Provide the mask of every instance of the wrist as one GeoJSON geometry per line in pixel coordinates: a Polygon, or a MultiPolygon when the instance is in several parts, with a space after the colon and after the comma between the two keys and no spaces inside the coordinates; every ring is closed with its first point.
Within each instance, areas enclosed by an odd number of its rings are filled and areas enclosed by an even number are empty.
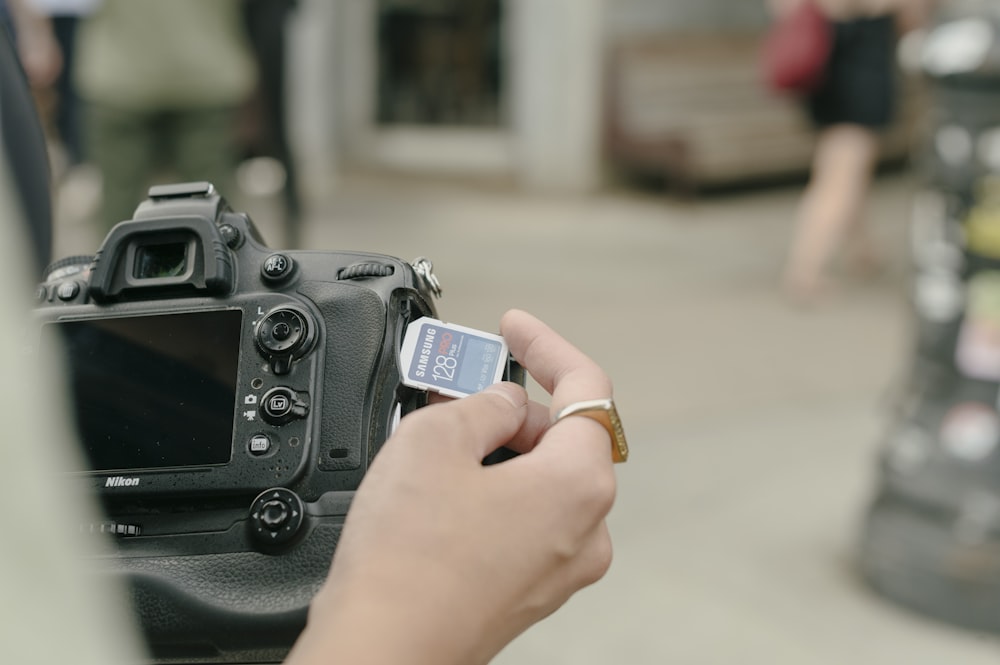
{"type": "Polygon", "coordinates": [[[492,652],[482,653],[484,645],[482,630],[476,630],[471,612],[459,617],[445,608],[432,595],[428,598],[423,589],[396,590],[390,593],[379,593],[371,584],[366,588],[357,588],[357,594],[342,588],[324,587],[313,602],[306,625],[285,665],[313,665],[343,662],[355,665],[469,665],[488,662],[492,652]]]}

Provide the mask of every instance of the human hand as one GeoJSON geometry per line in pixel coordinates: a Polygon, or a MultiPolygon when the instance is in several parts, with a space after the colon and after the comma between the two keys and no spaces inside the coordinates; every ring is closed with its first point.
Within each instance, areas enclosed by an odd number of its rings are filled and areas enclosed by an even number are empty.
{"type": "Polygon", "coordinates": [[[612,505],[616,488],[609,436],[599,424],[587,418],[571,417],[550,425],[552,415],[570,403],[611,396],[611,382],[599,366],[540,321],[521,311],[506,313],[500,326],[514,356],[552,397],[551,408],[529,401],[523,388],[506,382],[461,400],[431,405],[407,416],[379,454],[356,495],[326,584],[313,601],[308,624],[288,663],[324,662],[438,664],[487,662],[514,637],[561,606],[575,591],[601,578],[611,563],[611,542],[604,520],[612,505]],[[495,466],[483,467],[480,460],[504,444],[525,454],[495,466]]]}

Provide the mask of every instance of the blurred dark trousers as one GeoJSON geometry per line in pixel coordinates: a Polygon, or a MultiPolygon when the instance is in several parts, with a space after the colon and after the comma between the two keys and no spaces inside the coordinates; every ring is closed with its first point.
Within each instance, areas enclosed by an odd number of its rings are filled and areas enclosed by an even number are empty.
{"type": "Polygon", "coordinates": [[[51,18],[54,35],[60,47],[63,58],[63,67],[55,84],[58,96],[55,120],[56,127],[70,165],[78,164],[86,158],[81,136],[80,101],[72,80],[76,34],[79,17],[70,15],[58,15],[51,18]]]}
{"type": "Polygon", "coordinates": [[[258,84],[255,100],[261,112],[261,136],[257,137],[256,145],[251,146],[251,153],[272,156],[282,164],[286,173],[284,200],[290,224],[296,225],[301,209],[296,170],[289,143],[285,110],[286,96],[286,81],[285,72],[287,51],[285,31],[289,17],[296,4],[295,0],[246,0],[243,5],[245,26],[258,68],[258,84]]]}
{"type": "Polygon", "coordinates": [[[119,109],[99,104],[89,104],[87,108],[87,145],[94,162],[100,169],[103,177],[100,225],[108,229],[120,221],[131,219],[136,206],[145,198],[149,186],[158,182],[209,181],[224,195],[235,195],[233,126],[235,109],[229,107],[176,110],[136,111],[119,109]]]}

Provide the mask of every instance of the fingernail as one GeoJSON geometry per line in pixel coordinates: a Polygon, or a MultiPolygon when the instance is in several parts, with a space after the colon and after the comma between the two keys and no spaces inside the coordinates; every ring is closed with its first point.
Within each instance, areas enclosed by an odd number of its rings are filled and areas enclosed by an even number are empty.
{"type": "Polygon", "coordinates": [[[500,382],[489,386],[482,391],[485,393],[490,393],[500,395],[510,403],[515,408],[521,408],[527,404],[527,394],[523,387],[516,384],[508,382],[500,382]]]}

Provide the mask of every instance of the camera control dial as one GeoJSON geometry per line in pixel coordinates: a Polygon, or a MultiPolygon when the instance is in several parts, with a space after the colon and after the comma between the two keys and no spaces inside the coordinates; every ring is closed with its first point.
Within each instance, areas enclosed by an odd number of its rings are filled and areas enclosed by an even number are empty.
{"type": "Polygon", "coordinates": [[[272,488],[261,493],[251,505],[249,526],[251,535],[260,545],[272,547],[285,544],[291,541],[299,531],[302,525],[304,516],[304,508],[301,500],[296,493],[285,488],[272,488]]]}
{"type": "Polygon", "coordinates": [[[303,356],[311,350],[315,337],[315,327],[311,321],[311,317],[304,311],[287,307],[281,307],[268,312],[256,325],[255,337],[258,348],[270,361],[272,369],[276,375],[287,374],[293,361],[303,356]]]}

